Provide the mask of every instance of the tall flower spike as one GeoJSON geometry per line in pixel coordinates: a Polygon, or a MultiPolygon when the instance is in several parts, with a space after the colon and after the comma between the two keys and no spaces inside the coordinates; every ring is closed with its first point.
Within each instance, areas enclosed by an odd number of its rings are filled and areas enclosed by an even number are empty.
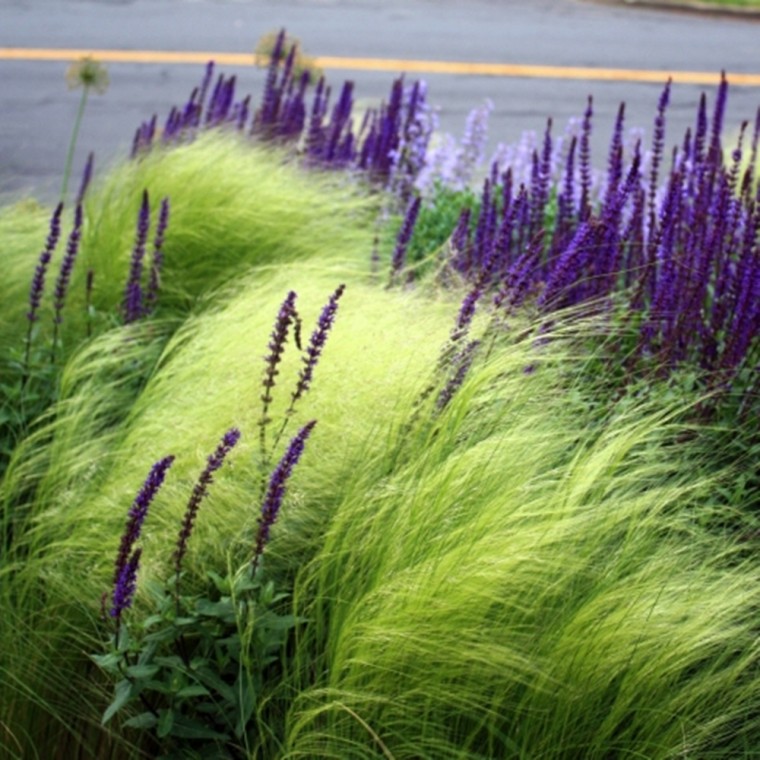
{"type": "Polygon", "coordinates": [[[322,311],[315,329],[312,334],[306,350],[306,355],[303,359],[303,366],[299,373],[299,377],[296,388],[291,397],[290,412],[298,400],[309,389],[313,376],[313,372],[323,350],[329,333],[334,323],[338,307],[338,303],[345,290],[345,284],[341,284],[331,296],[322,311]]]}
{"type": "Polygon", "coordinates": [[[136,582],[142,550],[138,547],[132,554],[124,565],[115,583],[112,596],[112,606],[110,612],[110,616],[120,623],[122,613],[131,606],[136,589],[136,582]]]}
{"type": "Polygon", "coordinates": [[[91,151],[88,155],[88,158],[84,168],[81,183],[77,195],[75,203],[76,206],[80,205],[83,201],[85,195],[91,181],[94,163],[94,152],[91,151]]]}
{"type": "Polygon", "coordinates": [[[74,227],[69,237],[66,252],[61,264],[54,292],[54,306],[55,312],[54,321],[57,326],[63,321],[62,312],[73,266],[78,252],[81,235],[81,231],[83,220],[82,204],[76,206],[74,227]]]}
{"type": "Polygon", "coordinates": [[[421,207],[421,196],[416,196],[408,205],[403,223],[398,235],[395,249],[393,254],[391,268],[391,282],[403,267],[406,259],[406,252],[414,230],[421,207]]]}
{"type": "Polygon", "coordinates": [[[208,457],[206,466],[200,475],[194,487],[186,508],[181,528],[178,537],[173,559],[178,584],[183,559],[187,550],[187,545],[193,529],[198,510],[202,501],[205,497],[209,486],[213,481],[213,474],[221,468],[228,454],[239,441],[241,434],[240,430],[234,427],[226,432],[213,454],[208,457]]]}
{"type": "Polygon", "coordinates": [[[131,257],[129,274],[124,294],[122,308],[125,325],[131,323],[139,319],[143,312],[143,294],[141,282],[145,249],[150,221],[150,209],[148,192],[144,189],[138,218],[135,243],[131,257]]]}
{"type": "Polygon", "coordinates": [[[123,573],[134,545],[139,537],[149,506],[163,483],[167,472],[174,460],[175,456],[171,455],[160,460],[154,464],[129,510],[116,559],[112,584],[116,585],[123,573]]]}
{"type": "Polygon", "coordinates": [[[64,204],[59,202],[51,218],[48,235],[45,246],[39,257],[38,263],[33,277],[30,290],[28,319],[30,323],[37,321],[38,317],[37,312],[39,308],[44,288],[44,282],[47,269],[60,236],[60,222],[64,204]]]}
{"type": "Polygon", "coordinates": [[[259,518],[259,524],[253,552],[252,565],[255,570],[269,538],[270,530],[277,518],[286,492],[288,481],[304,450],[306,441],[316,424],[316,419],[305,425],[291,441],[285,453],[271,474],[268,486],[263,501],[259,518]]]}
{"type": "Polygon", "coordinates": [[[147,290],[145,298],[145,308],[147,313],[152,312],[157,302],[161,279],[161,271],[163,264],[163,247],[165,235],[169,220],[170,206],[168,197],[165,197],[161,202],[153,247],[153,254],[147,290]]]}

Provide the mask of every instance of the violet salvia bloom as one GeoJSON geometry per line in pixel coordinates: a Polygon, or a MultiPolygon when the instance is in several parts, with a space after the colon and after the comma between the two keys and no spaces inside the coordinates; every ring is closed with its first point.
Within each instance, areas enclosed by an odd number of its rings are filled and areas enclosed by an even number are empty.
{"type": "Polygon", "coordinates": [[[127,560],[121,570],[118,577],[115,582],[112,597],[112,606],[109,612],[110,616],[119,622],[124,611],[130,607],[133,601],[136,588],[137,573],[138,571],[142,550],[139,546],[127,560]]]}
{"type": "Polygon", "coordinates": [[[63,320],[62,312],[73,266],[77,255],[80,241],[83,219],[82,204],[76,206],[74,227],[69,237],[66,252],[62,261],[54,291],[54,307],[55,311],[54,322],[59,325],[63,320]]]}
{"type": "Polygon", "coordinates": [[[241,436],[239,428],[232,427],[226,432],[213,454],[207,458],[207,462],[194,487],[186,508],[173,557],[174,561],[175,573],[179,576],[189,540],[191,536],[199,507],[207,493],[209,485],[213,482],[213,474],[221,468],[230,452],[238,442],[241,436]]]}
{"type": "Polygon", "coordinates": [[[268,346],[269,352],[265,359],[266,366],[263,384],[264,393],[261,398],[264,405],[262,414],[261,425],[266,424],[269,420],[267,414],[272,398],[271,392],[276,383],[276,377],[279,373],[278,366],[282,357],[290,326],[296,318],[295,301],[297,297],[295,291],[290,291],[283,302],[278,313],[268,346]]]}
{"type": "Polygon", "coordinates": [[[391,282],[401,270],[405,263],[407,249],[413,233],[419,214],[421,206],[421,196],[416,196],[408,204],[404,219],[398,235],[391,263],[391,282]]]}
{"type": "Polygon", "coordinates": [[[165,197],[161,202],[159,212],[159,216],[154,237],[153,250],[153,254],[149,276],[149,280],[145,298],[145,308],[147,313],[152,312],[155,307],[157,301],[160,285],[161,271],[163,264],[163,247],[166,230],[168,226],[170,210],[169,198],[165,197]]]}
{"type": "Polygon", "coordinates": [[[91,181],[94,163],[94,153],[91,151],[88,156],[83,173],[81,183],[76,197],[75,206],[79,206],[83,201],[85,195],[91,181]]]}
{"type": "Polygon", "coordinates": [[[665,136],[665,112],[669,103],[672,80],[669,78],[658,102],[657,115],[655,119],[654,127],[649,188],[649,238],[652,239],[654,235],[656,219],[656,205],[655,201],[657,188],[659,168],[662,158],[665,136]]]}
{"type": "Polygon", "coordinates": [[[150,209],[148,192],[144,189],[140,210],[138,216],[136,238],[130,262],[130,268],[122,305],[122,311],[125,324],[131,323],[139,319],[143,314],[144,309],[142,284],[141,284],[146,242],[150,223],[150,209]]]}
{"type": "Polygon", "coordinates": [[[44,288],[45,275],[60,235],[60,222],[63,209],[63,203],[59,203],[52,215],[45,247],[40,254],[30,288],[28,319],[30,323],[37,321],[38,317],[37,312],[39,308],[44,288]]]}
{"type": "Polygon", "coordinates": [[[291,397],[290,411],[295,404],[309,388],[313,378],[313,371],[321,355],[336,317],[339,301],[345,290],[345,284],[341,284],[331,296],[321,312],[317,325],[310,338],[309,344],[306,349],[306,355],[303,359],[303,366],[300,371],[296,388],[291,397]]]}
{"type": "Polygon", "coordinates": [[[472,110],[468,116],[463,137],[460,144],[460,150],[455,163],[451,171],[452,179],[452,188],[457,189],[465,189],[471,180],[473,172],[483,161],[488,132],[488,120],[494,104],[490,99],[486,99],[485,103],[481,106],[472,110]]]}
{"type": "Polygon", "coordinates": [[[271,528],[278,516],[287,489],[288,481],[292,474],[294,468],[302,456],[306,442],[316,424],[316,419],[306,424],[291,441],[283,456],[272,472],[264,497],[258,522],[259,524],[253,553],[252,564],[255,570],[269,538],[271,528]]]}
{"type": "Polygon", "coordinates": [[[463,349],[452,359],[452,365],[456,368],[445,385],[441,390],[436,401],[436,408],[439,412],[446,407],[463,383],[470,369],[475,358],[475,354],[481,343],[479,340],[474,340],[467,343],[463,349]]]}
{"type": "Polygon", "coordinates": [[[583,118],[579,149],[579,165],[581,184],[581,192],[579,214],[580,220],[587,220],[591,212],[590,198],[592,179],[590,139],[592,128],[593,106],[593,98],[589,96],[586,110],[583,118]]]}
{"type": "Polygon", "coordinates": [[[139,536],[150,505],[164,481],[166,473],[173,463],[175,457],[171,455],[160,460],[154,464],[129,510],[116,559],[112,584],[116,585],[123,573],[134,545],[139,536]]]}

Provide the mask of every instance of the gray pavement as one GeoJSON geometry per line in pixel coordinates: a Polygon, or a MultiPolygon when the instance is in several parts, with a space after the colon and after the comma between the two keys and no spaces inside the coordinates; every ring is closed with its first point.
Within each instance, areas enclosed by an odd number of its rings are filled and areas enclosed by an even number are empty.
{"type": "MultiPolygon", "coordinates": [[[[249,52],[263,33],[283,27],[300,38],[308,54],[318,55],[648,69],[666,72],[675,70],[760,73],[760,23],[751,19],[706,16],[579,0],[211,0],[0,0],[0,47],[91,48],[249,52]]],[[[650,129],[661,85],[618,82],[599,82],[426,74],[431,102],[439,107],[441,129],[460,134],[468,111],[490,97],[496,106],[491,120],[490,143],[516,141],[524,130],[543,130],[547,116],[553,116],[558,132],[570,117],[582,114],[588,94],[595,98],[595,161],[602,162],[619,101],[627,101],[627,125],[650,129]]],[[[2,81],[0,127],[0,194],[33,193],[47,200],[55,196],[79,94],[65,89],[65,64],[0,60],[2,81]]],[[[182,103],[202,74],[202,66],[174,65],[110,64],[111,85],[105,96],[92,95],[83,124],[76,166],[82,166],[87,150],[94,149],[101,165],[125,156],[135,128],[155,111],[165,115],[171,105],[182,103]]],[[[668,122],[668,136],[676,141],[692,121],[703,86],[677,85],[673,91],[668,122]]],[[[388,72],[326,72],[333,83],[353,78],[359,100],[375,102],[386,94],[393,76],[388,72]]],[[[759,87],[733,87],[729,99],[727,129],[738,129],[741,119],[752,119],[760,102],[759,87]]],[[[264,72],[251,66],[236,69],[242,89],[260,95],[264,72]]]]}

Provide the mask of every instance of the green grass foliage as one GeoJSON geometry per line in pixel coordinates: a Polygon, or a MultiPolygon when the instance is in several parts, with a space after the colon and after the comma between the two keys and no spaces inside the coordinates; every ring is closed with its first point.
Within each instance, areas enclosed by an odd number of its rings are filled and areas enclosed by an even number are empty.
{"type": "MultiPolygon", "coordinates": [[[[172,453],[177,459],[148,516],[135,620],[146,607],[145,582],[170,573],[171,555],[188,493],[222,432],[236,424],[244,434],[203,505],[186,560],[189,585],[249,558],[260,500],[258,432],[266,344],[280,303],[288,290],[295,289],[306,336],[336,284],[348,283],[334,329],[315,372],[314,386],[294,415],[278,448],[308,419],[318,419],[265,556],[266,570],[302,622],[271,672],[265,694],[258,696],[259,743],[250,753],[258,758],[752,758],[760,738],[760,653],[757,636],[760,566],[745,544],[704,527],[706,511],[719,515],[717,474],[697,478],[704,455],[685,441],[677,407],[650,402],[598,408],[577,378],[584,361],[574,335],[557,324],[551,337],[518,320],[487,335],[492,350],[479,359],[448,407],[436,410],[434,393],[421,402],[457,309],[446,296],[376,286],[368,276],[372,229],[362,200],[336,204],[335,182],[301,174],[265,152],[240,156],[232,142],[206,140],[117,169],[89,199],[83,253],[99,273],[98,312],[113,308],[124,282],[139,195],[147,186],[152,198],[172,197],[162,312],[139,324],[106,328],[66,358],[57,401],[15,451],[3,483],[3,522],[14,540],[0,561],[0,744],[4,757],[19,758],[152,756],[134,732],[99,725],[111,688],[87,656],[103,647],[98,600],[109,584],[126,511],[154,460],[172,453]]],[[[287,351],[275,390],[272,418],[281,421],[297,371],[297,357],[287,351]]],[[[44,233],[44,221],[36,211],[12,237],[15,259],[44,233]]],[[[4,346],[23,329],[4,298],[4,346]]],[[[12,270],[31,277],[33,258],[12,270]]],[[[19,282],[5,284],[9,294],[25,291],[19,282]]]]}

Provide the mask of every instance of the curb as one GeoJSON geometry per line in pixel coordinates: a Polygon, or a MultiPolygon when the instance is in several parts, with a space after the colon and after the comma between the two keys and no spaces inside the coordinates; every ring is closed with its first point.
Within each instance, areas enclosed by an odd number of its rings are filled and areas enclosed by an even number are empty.
{"type": "Polygon", "coordinates": [[[675,2],[671,0],[594,0],[610,5],[616,5],[635,6],[650,9],[675,12],[692,13],[697,13],[714,16],[739,19],[756,20],[760,21],[760,8],[750,8],[734,6],[720,6],[696,0],[690,0],[686,2],[675,2]]]}

